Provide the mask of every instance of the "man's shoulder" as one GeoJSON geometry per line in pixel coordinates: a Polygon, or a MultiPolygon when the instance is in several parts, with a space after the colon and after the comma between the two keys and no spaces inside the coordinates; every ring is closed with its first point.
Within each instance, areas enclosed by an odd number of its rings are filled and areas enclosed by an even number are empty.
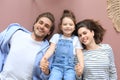
{"type": "Polygon", "coordinates": [[[31,32],[25,28],[18,23],[10,23],[12,24],[8,25],[8,31],[9,29],[12,30],[10,29],[15,30],[19,30],[17,29],[22,30],[26,32],[31,32]]]}

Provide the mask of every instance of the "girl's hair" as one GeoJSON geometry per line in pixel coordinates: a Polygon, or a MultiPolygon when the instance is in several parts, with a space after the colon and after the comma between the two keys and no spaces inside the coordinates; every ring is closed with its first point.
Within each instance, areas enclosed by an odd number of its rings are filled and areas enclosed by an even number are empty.
{"type": "MultiPolygon", "coordinates": [[[[34,24],[38,22],[38,21],[41,17],[45,17],[49,19],[50,19],[50,20],[52,23],[52,25],[50,29],[51,34],[52,34],[55,28],[55,19],[53,14],[49,12],[44,12],[46,13],[43,13],[39,15],[38,16],[35,21],[34,24]]],[[[45,38],[49,39],[52,35],[48,35],[44,38],[47,39],[45,38]]]]}
{"type": "MultiPolygon", "coordinates": [[[[60,22],[58,26],[58,33],[63,34],[63,31],[61,29],[62,22],[65,17],[67,17],[71,19],[74,23],[76,26],[76,20],[75,16],[73,12],[69,10],[64,10],[61,18],[60,17],[60,22]]],[[[75,34],[75,30],[74,32],[71,34],[75,34]]]]}
{"type": "Polygon", "coordinates": [[[77,28],[76,27],[77,32],[76,30],[78,36],[78,32],[79,28],[84,27],[85,27],[91,31],[94,31],[94,39],[96,43],[97,44],[101,43],[103,41],[103,37],[105,33],[106,30],[99,24],[101,23],[98,23],[98,22],[91,19],[86,19],[82,21],[81,21],[76,24],[77,28]]]}

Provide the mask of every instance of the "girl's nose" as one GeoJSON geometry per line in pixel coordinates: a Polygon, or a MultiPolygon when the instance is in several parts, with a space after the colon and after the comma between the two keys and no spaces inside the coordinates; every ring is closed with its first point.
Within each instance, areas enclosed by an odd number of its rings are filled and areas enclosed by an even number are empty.
{"type": "Polygon", "coordinates": [[[44,28],[44,24],[43,23],[40,27],[40,28],[44,28]]]}

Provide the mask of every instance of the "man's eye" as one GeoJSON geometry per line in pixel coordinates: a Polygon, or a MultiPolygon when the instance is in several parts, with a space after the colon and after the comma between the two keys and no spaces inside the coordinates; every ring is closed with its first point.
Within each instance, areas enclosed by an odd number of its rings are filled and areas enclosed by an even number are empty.
{"type": "Polygon", "coordinates": [[[50,29],[50,26],[47,24],[44,26],[49,29],[50,29]]]}
{"type": "Polygon", "coordinates": [[[80,33],[78,36],[79,37],[81,37],[80,33]]]}
{"type": "Polygon", "coordinates": [[[39,24],[43,24],[43,21],[39,21],[39,24]]]}

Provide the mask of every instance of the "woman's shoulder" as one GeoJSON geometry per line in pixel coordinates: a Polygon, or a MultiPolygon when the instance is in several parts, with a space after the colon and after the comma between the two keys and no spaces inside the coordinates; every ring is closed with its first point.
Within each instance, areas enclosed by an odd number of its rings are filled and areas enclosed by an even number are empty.
{"type": "Polygon", "coordinates": [[[98,44],[100,45],[102,49],[112,49],[112,47],[108,44],[98,44]]]}

